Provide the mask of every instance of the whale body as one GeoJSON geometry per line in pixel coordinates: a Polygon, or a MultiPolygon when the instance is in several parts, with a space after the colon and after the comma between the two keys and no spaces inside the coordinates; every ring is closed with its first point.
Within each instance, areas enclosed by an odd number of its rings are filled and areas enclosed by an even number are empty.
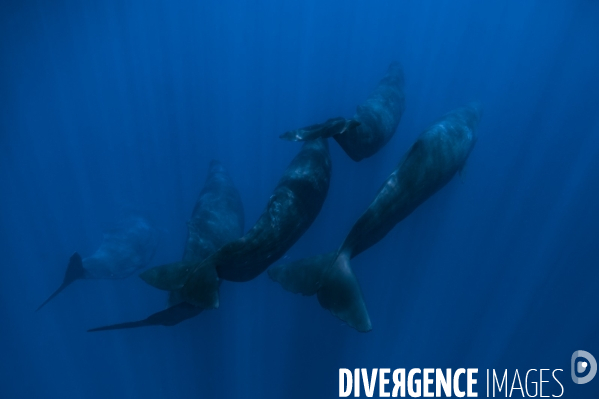
{"type": "Polygon", "coordinates": [[[333,137],[350,157],[356,162],[373,155],[388,142],[395,133],[399,124],[405,108],[404,78],[401,66],[397,63],[391,63],[385,76],[363,104],[357,107],[357,111],[352,119],[347,119],[340,117],[330,119],[323,123],[314,125],[284,133],[281,138],[292,141],[298,141],[311,140],[318,137],[333,137]]]}
{"type": "Polygon", "coordinates": [[[421,204],[450,181],[455,174],[461,171],[476,142],[477,137],[476,130],[480,117],[479,105],[472,104],[448,113],[419,135],[417,139],[379,190],[374,200],[354,225],[339,249],[330,253],[271,267],[268,272],[270,277],[281,284],[286,290],[307,295],[317,294],[320,305],[359,331],[364,332],[371,330],[371,323],[359,285],[350,265],[350,260],[379,241],[398,223],[410,214],[421,204]]]}

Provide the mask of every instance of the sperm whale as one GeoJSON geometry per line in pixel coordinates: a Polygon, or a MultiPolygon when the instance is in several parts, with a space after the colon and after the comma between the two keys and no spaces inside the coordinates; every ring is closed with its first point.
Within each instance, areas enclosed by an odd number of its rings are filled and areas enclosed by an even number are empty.
{"type": "Polygon", "coordinates": [[[159,235],[158,230],[154,228],[146,218],[139,216],[130,216],[120,222],[116,228],[105,233],[101,244],[97,251],[91,256],[83,259],[78,253],[74,253],[70,258],[63,281],[59,288],[39,306],[37,311],[43,307],[74,281],[81,279],[120,279],[128,277],[135,272],[148,266],[157,248],[159,235]]]}
{"type": "Polygon", "coordinates": [[[356,162],[373,155],[381,149],[392,137],[395,133],[399,124],[405,108],[404,79],[402,68],[398,63],[391,63],[385,76],[363,104],[358,106],[353,119],[346,119],[342,117],[332,118],[323,123],[313,125],[284,133],[281,138],[292,141],[298,141],[311,140],[317,137],[333,137],[349,156],[356,162]]]}

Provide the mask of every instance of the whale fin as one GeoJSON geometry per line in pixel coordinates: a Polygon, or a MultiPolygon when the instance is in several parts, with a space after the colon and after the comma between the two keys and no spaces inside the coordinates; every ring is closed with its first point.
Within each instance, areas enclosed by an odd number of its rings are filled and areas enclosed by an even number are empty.
{"type": "Polygon", "coordinates": [[[169,264],[158,266],[147,270],[140,274],[140,276],[145,282],[154,287],[162,290],[171,291],[176,291],[182,288],[188,277],[196,266],[194,263],[181,261],[169,264]]]}
{"type": "Polygon", "coordinates": [[[111,325],[90,329],[88,332],[106,331],[109,330],[123,329],[162,325],[163,326],[173,326],[183,321],[196,316],[204,310],[184,302],[151,315],[147,319],[132,322],[128,322],[111,325]]]}
{"type": "Polygon", "coordinates": [[[353,119],[347,119],[340,117],[332,118],[323,123],[312,125],[299,129],[286,132],[279,137],[289,141],[302,141],[313,140],[319,138],[327,138],[341,134],[360,125],[360,122],[353,119]]]}
{"type": "Polygon", "coordinates": [[[38,311],[43,307],[55,297],[70,284],[77,280],[85,277],[85,269],[83,268],[82,259],[80,255],[76,251],[70,258],[68,266],[62,283],[60,287],[38,307],[36,311],[38,311]]]}
{"type": "Polygon", "coordinates": [[[321,306],[352,327],[361,332],[367,332],[372,329],[370,319],[362,295],[360,287],[349,263],[350,254],[346,252],[338,254],[334,252],[328,254],[316,256],[285,265],[278,265],[269,269],[268,274],[275,281],[279,282],[286,290],[305,295],[312,295],[316,293],[321,306]]]}
{"type": "Polygon", "coordinates": [[[220,281],[217,274],[213,255],[205,260],[195,268],[189,276],[180,292],[183,299],[190,304],[206,309],[214,309],[219,307],[219,290],[220,281]]]}

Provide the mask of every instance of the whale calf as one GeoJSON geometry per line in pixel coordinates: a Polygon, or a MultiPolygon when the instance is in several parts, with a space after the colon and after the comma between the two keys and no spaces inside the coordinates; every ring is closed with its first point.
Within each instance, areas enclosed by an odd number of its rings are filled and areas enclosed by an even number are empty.
{"type": "Polygon", "coordinates": [[[363,104],[357,107],[356,113],[352,119],[347,119],[340,117],[330,119],[323,123],[314,125],[284,133],[281,138],[292,141],[298,141],[311,140],[318,137],[333,137],[350,157],[357,162],[374,154],[388,142],[396,131],[405,108],[404,80],[402,68],[398,63],[391,63],[385,76],[363,104]]]}
{"type": "Polygon", "coordinates": [[[475,103],[453,111],[442,117],[420,135],[379,190],[374,200],[354,225],[339,249],[334,252],[305,259],[293,263],[273,266],[267,271],[270,277],[281,284],[288,291],[310,295],[317,294],[320,305],[357,330],[362,332],[371,331],[371,324],[359,285],[350,265],[350,260],[382,239],[395,225],[406,217],[431,196],[449,182],[456,173],[461,171],[477,140],[476,129],[480,116],[479,108],[475,103]]]}
{"type": "Polygon", "coordinates": [[[171,291],[179,291],[182,300],[193,305],[207,309],[218,307],[218,289],[220,279],[241,282],[250,280],[256,277],[277,260],[299,239],[312,223],[320,211],[328,191],[331,173],[331,162],[327,140],[322,138],[304,142],[301,150],[288,166],[270,198],[266,208],[254,226],[242,237],[228,243],[202,262],[183,262],[155,267],[141,274],[142,279],[156,288],[171,291]]]}
{"type": "Polygon", "coordinates": [[[61,286],[45,301],[38,307],[38,311],[69,285],[79,279],[122,279],[147,266],[151,260],[157,248],[159,235],[158,230],[153,227],[148,220],[140,216],[130,216],[120,222],[116,228],[109,231],[104,234],[102,243],[98,249],[92,256],[82,259],[78,253],[74,253],[71,257],[61,286]]]}
{"type": "MultiPolygon", "coordinates": [[[[200,262],[211,255],[223,245],[240,237],[244,230],[244,211],[240,195],[233,183],[231,178],[220,162],[213,160],[210,164],[207,178],[194,207],[191,217],[187,223],[188,233],[181,265],[200,262]]],[[[201,313],[204,308],[195,306],[184,301],[178,291],[170,291],[169,296],[169,307],[142,320],[117,324],[93,329],[88,331],[98,331],[140,327],[156,325],[172,326],[201,313]]]]}

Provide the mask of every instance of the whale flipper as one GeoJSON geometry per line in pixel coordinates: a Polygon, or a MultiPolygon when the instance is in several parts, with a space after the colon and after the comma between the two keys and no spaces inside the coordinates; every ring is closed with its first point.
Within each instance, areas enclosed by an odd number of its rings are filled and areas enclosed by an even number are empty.
{"type": "Polygon", "coordinates": [[[345,252],[338,254],[334,252],[305,259],[286,265],[278,265],[269,269],[269,276],[275,281],[279,282],[285,289],[294,293],[300,293],[304,295],[312,295],[316,293],[321,306],[352,327],[361,332],[367,332],[372,329],[370,319],[362,295],[361,289],[349,263],[350,254],[345,252]]]}
{"type": "Polygon", "coordinates": [[[145,282],[152,286],[161,290],[172,291],[176,291],[182,288],[187,279],[196,266],[197,263],[180,261],[173,263],[154,267],[145,271],[139,275],[145,282]]]}
{"type": "Polygon", "coordinates": [[[151,326],[156,326],[160,325],[165,326],[173,326],[183,321],[196,316],[204,310],[184,302],[177,305],[151,315],[147,319],[132,322],[128,322],[95,328],[88,330],[88,332],[92,332],[142,327],[151,326]]]}
{"type": "Polygon", "coordinates": [[[289,141],[302,141],[313,140],[317,138],[327,138],[342,134],[349,130],[354,128],[360,125],[360,122],[353,119],[347,119],[340,117],[332,118],[323,123],[311,125],[303,128],[286,132],[279,137],[289,141]]]}
{"type": "Polygon", "coordinates": [[[38,311],[43,307],[69,285],[75,281],[81,279],[85,277],[85,269],[83,268],[82,259],[80,255],[76,251],[70,258],[63,282],[59,288],[38,307],[36,311],[38,311]]]}

